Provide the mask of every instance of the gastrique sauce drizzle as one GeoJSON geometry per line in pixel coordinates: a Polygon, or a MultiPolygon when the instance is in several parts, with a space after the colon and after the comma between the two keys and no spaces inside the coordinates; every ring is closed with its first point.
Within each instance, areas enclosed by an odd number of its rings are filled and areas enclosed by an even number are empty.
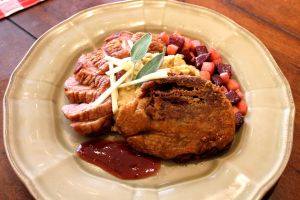
{"type": "Polygon", "coordinates": [[[78,156],[82,159],[88,162],[100,167],[104,170],[119,178],[124,179],[139,179],[151,176],[156,175],[160,167],[160,162],[158,159],[147,156],[134,151],[125,143],[126,142],[121,141],[95,140],[97,141],[90,141],[82,144],[78,147],[77,152],[78,156]]]}

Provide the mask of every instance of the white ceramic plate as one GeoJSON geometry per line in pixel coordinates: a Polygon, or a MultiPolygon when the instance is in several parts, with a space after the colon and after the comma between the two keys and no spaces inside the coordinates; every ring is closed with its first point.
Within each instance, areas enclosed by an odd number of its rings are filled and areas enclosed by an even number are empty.
{"type": "Polygon", "coordinates": [[[132,1],[95,7],[79,13],[51,29],[37,40],[13,73],[4,98],[4,140],[9,159],[13,167],[34,197],[41,199],[143,199],[258,199],[276,182],[287,163],[291,151],[294,114],[294,104],[288,83],[270,54],[261,42],[250,33],[229,19],[209,9],[172,1],[132,1]],[[184,166],[164,164],[158,175],[146,179],[130,181],[119,180],[99,168],[80,160],[74,154],[75,149],[85,138],[79,137],[69,127],[69,123],[63,116],[60,109],[67,101],[64,96],[63,89],[64,80],[72,73],[76,61],[80,54],[95,49],[108,34],[119,30],[141,31],[179,31],[190,37],[197,38],[216,48],[233,67],[245,93],[249,109],[244,126],[239,132],[230,151],[218,158],[184,166]]]}

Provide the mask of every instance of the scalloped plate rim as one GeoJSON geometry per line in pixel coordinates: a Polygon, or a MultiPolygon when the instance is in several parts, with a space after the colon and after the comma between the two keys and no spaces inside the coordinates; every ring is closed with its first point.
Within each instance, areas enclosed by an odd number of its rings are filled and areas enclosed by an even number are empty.
{"type": "MultiPolygon", "coordinates": [[[[8,93],[10,92],[12,84],[19,70],[22,66],[26,59],[31,55],[33,51],[39,44],[43,40],[49,35],[56,29],[60,27],[79,16],[83,14],[92,10],[96,10],[108,6],[112,5],[125,4],[133,2],[147,2],[147,0],[137,1],[139,0],[131,0],[127,1],[122,1],[104,4],[91,7],[80,11],[52,27],[40,36],[31,46],[25,55],[13,71],[11,75],[6,89],[4,94],[3,101],[3,133],[4,145],[7,155],[9,161],[14,170],[18,176],[25,185],[34,198],[38,199],[42,199],[44,198],[36,187],[32,182],[30,178],[25,175],[20,168],[15,162],[14,158],[10,155],[10,148],[8,145],[8,129],[7,131],[8,123],[8,113],[6,108],[8,100],[8,93]]],[[[276,71],[285,84],[285,88],[288,95],[289,103],[289,108],[288,139],[285,153],[283,159],[279,168],[273,176],[262,185],[259,188],[256,192],[255,199],[260,199],[276,182],[280,176],[283,172],[288,162],[291,152],[293,140],[294,124],[295,110],[295,106],[290,86],[286,78],[283,74],[276,62],[269,51],[261,41],[252,33],[231,19],[214,10],[201,6],[190,4],[184,2],[180,2],[173,0],[166,0],[164,1],[160,0],[154,2],[170,2],[178,4],[183,4],[193,9],[203,9],[207,11],[215,14],[224,19],[229,23],[233,25],[240,30],[244,31],[248,35],[258,43],[263,49],[275,68],[276,71]]]]}

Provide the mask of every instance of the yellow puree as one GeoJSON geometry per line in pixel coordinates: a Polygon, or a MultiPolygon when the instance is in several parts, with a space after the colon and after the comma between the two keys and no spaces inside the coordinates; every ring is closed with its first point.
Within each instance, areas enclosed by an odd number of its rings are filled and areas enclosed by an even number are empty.
{"type": "MultiPolygon", "coordinates": [[[[165,56],[162,64],[159,69],[169,68],[171,69],[171,73],[184,75],[199,76],[200,74],[199,70],[195,68],[195,67],[191,65],[187,65],[183,59],[183,55],[179,54],[175,54],[177,55],[173,55],[165,56]]],[[[119,107],[128,103],[134,100],[136,96],[139,92],[139,87],[133,86],[128,86],[130,87],[120,88],[118,90],[118,105],[119,107]]],[[[140,63],[137,63],[134,70],[134,76],[136,76],[139,71],[148,61],[152,59],[156,54],[147,53],[140,63]]]]}

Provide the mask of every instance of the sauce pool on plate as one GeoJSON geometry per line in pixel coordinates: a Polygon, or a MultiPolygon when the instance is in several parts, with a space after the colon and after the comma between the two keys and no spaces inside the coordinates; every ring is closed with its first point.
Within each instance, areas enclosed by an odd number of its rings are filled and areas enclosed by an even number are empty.
{"type": "Polygon", "coordinates": [[[98,166],[104,170],[117,177],[123,179],[139,179],[149,177],[157,174],[160,167],[160,162],[158,159],[147,156],[134,151],[125,143],[126,142],[121,141],[95,140],[97,141],[90,141],[82,144],[78,147],[77,152],[78,156],[82,159],[88,162],[98,166]]]}

